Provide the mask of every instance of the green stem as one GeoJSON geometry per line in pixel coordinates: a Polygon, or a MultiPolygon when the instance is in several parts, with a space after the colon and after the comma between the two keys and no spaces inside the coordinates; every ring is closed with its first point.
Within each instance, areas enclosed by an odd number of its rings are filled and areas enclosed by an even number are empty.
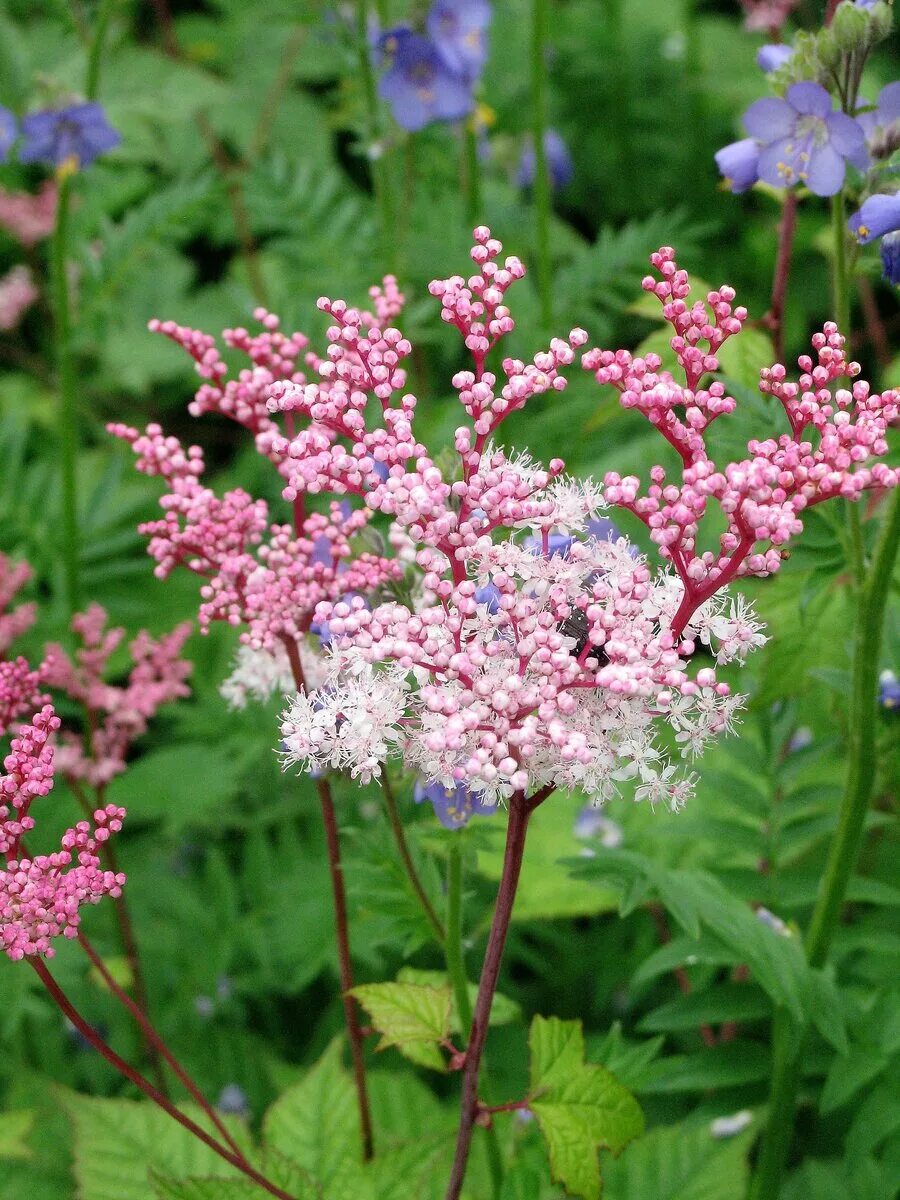
{"type": "Polygon", "coordinates": [[[477,134],[474,117],[470,117],[463,124],[463,142],[462,149],[465,186],[467,205],[467,218],[469,226],[473,228],[482,223],[477,134]]]}
{"type": "Polygon", "coordinates": [[[381,776],[382,791],[389,821],[405,872],[439,946],[445,946],[445,932],[426,891],[413,861],[397,806],[393,790],[385,769],[381,776]]]}
{"type": "Polygon", "coordinates": [[[69,231],[70,202],[74,176],[71,172],[60,173],[56,221],[52,244],[51,265],[56,360],[60,398],[60,408],[58,421],[62,491],[61,525],[63,536],[63,559],[66,605],[73,614],[79,606],[79,528],[77,506],[77,469],[78,433],[74,366],[71,343],[70,299],[67,272],[67,251],[69,231]]]}
{"type": "Polygon", "coordinates": [[[533,0],[531,61],[532,85],[532,134],[535,164],[534,195],[536,226],[536,253],[538,284],[542,322],[549,327],[552,322],[552,282],[550,248],[551,189],[545,142],[547,122],[545,77],[546,67],[545,49],[548,18],[548,0],[533,0]]]}
{"type": "MultiPolygon", "coordinates": [[[[833,296],[834,318],[840,331],[846,339],[847,355],[850,359],[851,343],[851,326],[849,280],[847,258],[847,237],[845,204],[843,191],[833,197],[831,205],[833,245],[833,296]]],[[[861,586],[865,572],[863,541],[859,509],[857,504],[846,502],[844,506],[849,539],[849,557],[856,585],[861,586]]]]}
{"type": "Polygon", "coordinates": [[[96,99],[102,55],[106,34],[113,11],[115,0],[101,0],[99,7],[93,35],[89,47],[85,91],[86,100],[91,101],[96,99]]]}
{"type": "MultiPolygon", "coordinates": [[[[805,943],[806,954],[811,967],[820,968],[825,965],[858,854],[875,778],[878,670],[886,606],[894,564],[900,545],[900,490],[895,490],[888,502],[885,519],[867,579],[859,593],[850,706],[850,728],[846,782],[840,810],[838,828],[831,844],[805,943]]],[[[750,1200],[776,1200],[791,1140],[796,1097],[801,1075],[803,1036],[798,1046],[789,1016],[779,1009],[773,1023],[773,1071],[767,1125],[750,1193],[750,1200]]]]}
{"type": "MultiPolygon", "coordinates": [[[[393,267],[395,262],[395,246],[392,198],[388,170],[380,142],[381,120],[375,74],[373,70],[369,41],[369,0],[356,0],[356,27],[359,61],[359,70],[365,96],[367,112],[367,138],[373,187],[378,214],[384,260],[388,267],[393,267]]],[[[381,11],[379,7],[378,14],[381,20],[381,11]]]]}

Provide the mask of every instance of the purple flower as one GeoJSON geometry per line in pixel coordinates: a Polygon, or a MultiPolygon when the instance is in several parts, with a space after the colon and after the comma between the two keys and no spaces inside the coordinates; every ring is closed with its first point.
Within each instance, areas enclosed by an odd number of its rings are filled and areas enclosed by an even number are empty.
{"type": "Polygon", "coordinates": [[[18,127],[16,119],[13,113],[0,105],[0,164],[7,160],[10,148],[17,137],[18,127]]]}
{"type": "Polygon", "coordinates": [[[879,684],[879,702],[882,707],[888,710],[895,710],[900,711],[900,682],[894,672],[887,670],[880,675],[879,684]]]}
{"type": "MultiPolygon", "coordinates": [[[[551,185],[555,188],[563,188],[574,178],[574,165],[569,151],[559,132],[548,128],[544,136],[544,145],[551,185]]],[[[517,182],[520,187],[532,187],[534,182],[536,173],[536,165],[533,141],[529,138],[523,149],[517,173],[517,182]]]]}
{"type": "Polygon", "coordinates": [[[216,1107],[222,1114],[246,1117],[250,1116],[249,1104],[246,1094],[239,1085],[232,1083],[223,1088],[216,1103],[216,1107]]]}
{"type": "Polygon", "coordinates": [[[458,829],[466,825],[472,815],[491,815],[496,812],[496,805],[486,804],[480,793],[470,791],[461,783],[450,789],[438,782],[428,783],[417,781],[414,790],[415,803],[430,802],[439,821],[447,829],[458,829]]]}
{"type": "Polygon", "coordinates": [[[771,97],[758,100],[744,113],[744,124],[748,133],[762,144],[758,169],[760,179],[775,187],[788,187],[802,182],[815,194],[826,197],[836,194],[843,186],[847,160],[862,169],[868,161],[863,129],[853,117],[833,110],[831,96],[821,85],[811,82],[802,82],[790,86],[784,99],[771,97]]]}
{"type": "MultiPolygon", "coordinates": [[[[325,621],[313,621],[310,626],[310,633],[318,638],[322,648],[328,647],[331,643],[333,639],[332,633],[331,635],[329,622],[325,621]]],[[[353,592],[348,592],[340,597],[339,603],[344,603],[349,605],[353,600],[359,597],[359,593],[353,592]]],[[[368,603],[364,606],[368,608],[368,603]]]]}
{"type": "Polygon", "coordinates": [[[379,82],[379,94],[391,104],[394,118],[401,127],[412,132],[418,131],[430,122],[459,120],[472,110],[474,103],[470,85],[465,79],[451,70],[433,42],[427,38],[401,27],[383,34],[379,42],[379,49],[390,66],[379,82]]]}
{"type": "Polygon", "coordinates": [[[428,14],[426,27],[434,45],[450,70],[470,81],[475,81],[483,66],[487,55],[485,32],[491,20],[491,10],[487,0],[435,0],[428,14]]]}
{"type": "Polygon", "coordinates": [[[716,164],[727,185],[733,193],[738,194],[747,190],[757,181],[760,152],[759,143],[753,138],[748,138],[726,145],[715,154],[716,164]]]}
{"type": "Polygon", "coordinates": [[[848,225],[861,244],[867,244],[877,238],[882,238],[880,250],[885,278],[895,285],[900,285],[900,193],[892,194],[876,194],[866,199],[859,210],[851,216],[848,225]]]}
{"type": "Polygon", "coordinates": [[[501,594],[495,584],[490,583],[474,591],[474,598],[477,604],[481,604],[486,606],[488,612],[492,615],[496,614],[499,610],[501,594]]]}
{"type": "Polygon", "coordinates": [[[52,166],[59,166],[74,159],[79,167],[88,166],[101,154],[117,146],[121,140],[120,134],[108,124],[103,107],[95,102],[70,106],[63,109],[42,111],[26,115],[22,122],[24,143],[19,153],[20,160],[25,163],[42,162],[52,166]]]}
{"type": "Polygon", "coordinates": [[[859,114],[856,119],[864,130],[867,137],[871,140],[878,130],[885,128],[900,120],[900,81],[896,81],[885,86],[879,94],[878,99],[873,109],[859,114]]]}
{"type": "Polygon", "coordinates": [[[756,61],[758,66],[767,74],[777,70],[793,57],[794,49],[782,43],[768,44],[761,47],[757,53],[756,61]]]}
{"type": "Polygon", "coordinates": [[[855,0],[855,7],[862,9],[872,9],[880,0],[855,0]]]}

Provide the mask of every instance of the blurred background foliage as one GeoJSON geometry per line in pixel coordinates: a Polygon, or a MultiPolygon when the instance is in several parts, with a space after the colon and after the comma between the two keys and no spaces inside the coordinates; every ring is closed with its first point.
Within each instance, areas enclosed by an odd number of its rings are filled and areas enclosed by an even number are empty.
{"type": "MultiPolygon", "coordinates": [[[[537,814],[502,987],[524,1012],[584,1019],[590,1053],[638,1094],[653,1132],[605,1169],[607,1200],[730,1200],[741,1195],[753,1130],[719,1141],[708,1133],[711,1119],[762,1104],[769,1073],[769,1017],[798,988],[814,987],[817,1029],[805,1061],[801,1112],[787,1200],[888,1200],[900,1173],[900,1108],[890,1093],[900,1051],[897,835],[888,818],[897,763],[897,713],[881,714],[878,797],[831,972],[802,979],[787,947],[809,911],[840,793],[852,612],[841,522],[834,514],[810,519],[807,535],[780,576],[748,587],[774,636],[739,679],[751,699],[742,732],[706,756],[697,800],[679,817],[622,802],[609,810],[619,848],[574,833],[579,803],[561,796],[537,814]],[[786,923],[783,943],[764,938],[748,972],[747,901],[763,905],[786,923]]],[[[386,122],[381,151],[396,201],[396,228],[387,254],[378,232],[352,6],[306,0],[213,0],[163,5],[122,0],[113,6],[99,93],[123,145],[84,176],[73,217],[84,588],[117,622],[158,632],[196,612],[192,580],[155,581],[135,523],[155,516],[157,487],[136,475],[103,423],[160,420],[169,431],[203,443],[217,478],[280,502],[270,474],[235,427],[186,415],[195,377],[181,352],[145,330],[154,315],[213,331],[247,322],[260,302],[316,340],[324,328],[314,301],[322,293],[362,303],[369,285],[395,269],[410,300],[402,325],[417,347],[413,371],[423,439],[438,452],[458,422],[449,379],[463,358],[427,292],[427,280],[465,269],[468,238],[458,129],[437,124],[412,137],[386,122]]],[[[239,1084],[252,1123],[341,1029],[323,839],[308,781],[281,774],[274,751],[277,706],[229,712],[217,693],[235,650],[233,632],[192,638],[193,698],[164,712],[109,798],[130,808],[121,850],[156,1022],[211,1096],[239,1084]]],[[[543,329],[530,276],[514,290],[512,352],[528,358],[550,334],[581,324],[597,345],[634,348],[662,335],[639,289],[649,252],[664,243],[710,284],[731,282],[755,319],[767,309],[779,206],[764,190],[739,198],[722,191],[712,153],[737,135],[739,112],[765,89],[738,3],[716,0],[555,0],[547,68],[551,122],[572,151],[574,179],[555,194],[553,330],[543,329]]],[[[0,1121],[0,1198],[134,1200],[153,1195],[140,1165],[109,1193],[85,1175],[85,1163],[104,1153],[108,1117],[70,1094],[120,1095],[121,1084],[64,1023],[26,970],[0,966],[3,1114],[0,1121]]],[[[0,550],[33,563],[41,618],[23,648],[66,636],[59,604],[55,386],[45,297],[16,331],[0,336],[0,550]]],[[[377,793],[337,781],[359,979],[392,980],[404,965],[440,967],[395,856],[377,793]]],[[[490,58],[482,83],[481,217],[516,255],[531,260],[535,228],[529,194],[515,183],[528,120],[528,5],[495,3],[490,58]]],[[[643,472],[662,455],[654,431],[575,373],[568,392],[542,399],[510,423],[509,441],[543,458],[560,454],[575,473],[643,472]]],[[[0,5],[0,103],[20,112],[82,89],[85,39],[97,8],[84,0],[4,0],[0,5]]],[[[449,835],[409,803],[403,813],[437,905],[448,837],[465,842],[473,972],[503,847],[499,820],[449,835]]],[[[791,358],[829,315],[824,206],[814,198],[801,207],[785,334],[791,358]]],[[[420,1073],[388,1050],[379,1063],[399,1133],[452,1128],[456,1080],[420,1073]]],[[[759,325],[740,338],[751,350],[722,364],[742,403],[718,445],[741,447],[772,420],[754,385],[773,352],[759,325]]],[[[873,263],[866,302],[854,305],[856,351],[873,385],[900,384],[900,364],[873,335],[871,311],[896,345],[897,296],[880,283],[873,263]]],[[[57,958],[59,979],[119,1050],[140,1056],[135,1035],[71,946],[57,958]]],[[[498,1096],[520,1095],[526,1074],[525,1023],[510,1020],[491,1035],[492,1086],[498,1096]]],[[[511,1120],[502,1135],[523,1144],[508,1197],[554,1197],[532,1130],[511,1120]]],[[[88,926],[105,953],[119,954],[111,914],[98,908],[88,926]]],[[[896,40],[871,65],[870,94],[889,81],[896,40]]],[[[0,166],[0,186],[34,189],[37,172],[0,166]]],[[[884,668],[900,662],[900,623],[892,607],[884,668]]],[[[21,249],[0,230],[0,273],[21,259],[21,249]]],[[[52,807],[63,827],[76,809],[61,783],[52,807]]],[[[807,0],[795,20],[813,26],[823,6],[807,0]]],[[[36,247],[32,266],[46,280],[45,246],[36,247]]]]}

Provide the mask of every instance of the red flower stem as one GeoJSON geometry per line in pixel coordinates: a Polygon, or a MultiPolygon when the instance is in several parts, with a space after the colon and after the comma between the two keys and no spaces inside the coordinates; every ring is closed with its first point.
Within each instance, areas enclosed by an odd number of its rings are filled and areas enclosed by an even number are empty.
{"type": "MultiPolygon", "coordinates": [[[[354,999],[350,994],[354,984],[350,948],[346,897],[336,816],[328,780],[323,776],[315,780],[325,831],[333,898],[342,1000],[353,1068],[364,1161],[370,1160],[374,1153],[372,1124],[367,1092],[363,1040],[354,999]]],[[[285,638],[284,642],[296,686],[302,692],[307,691],[297,643],[293,638],[285,638]]]]}
{"type": "Polygon", "coordinates": [[[482,969],[462,1076],[461,1110],[454,1161],[445,1200],[459,1200],[466,1172],[474,1127],[479,1113],[478,1088],[479,1071],[488,1030],[490,1013],[496,989],[523,860],[528,823],[532,812],[554,789],[549,785],[528,798],[519,792],[510,799],[503,868],[482,969]]]}
{"type": "Polygon", "coordinates": [[[143,1076],[114,1051],[76,1010],[44,963],[40,958],[28,958],[29,962],[60,1009],[76,1029],[105,1060],[176,1121],[218,1155],[279,1200],[297,1200],[263,1177],[241,1157],[236,1156],[222,1145],[165,1097],[143,1076]]]}
{"type": "Polygon", "coordinates": [[[161,1036],[138,1005],[117,983],[99,954],[83,933],[79,931],[78,940],[91,962],[98,971],[107,987],[129,1012],[138,1024],[145,1040],[157,1049],[194,1100],[204,1111],[235,1155],[245,1161],[242,1151],[213,1107],[205,1097],[198,1086],[176,1059],[161,1036]]]}
{"type": "MultiPolygon", "coordinates": [[[[128,902],[124,890],[113,901],[116,918],[123,950],[131,971],[137,1005],[142,1012],[149,1012],[148,995],[137,941],[128,902]]],[[[164,1095],[169,1095],[158,1047],[145,1034],[142,1027],[144,1045],[157,1089],[164,1095]]],[[[92,806],[78,780],[68,775],[66,781],[89,820],[93,818],[94,811],[103,807],[103,788],[97,788],[96,803],[92,806]]],[[[111,839],[100,844],[100,853],[108,870],[119,875],[118,860],[111,839]]]]}
{"type": "Polygon", "coordinates": [[[796,227],[797,197],[795,190],[789,190],[785,196],[779,228],[777,257],[771,296],[770,308],[765,321],[772,334],[775,358],[779,362],[784,362],[784,337],[783,324],[786,296],[790,272],[794,236],[796,227]]]}

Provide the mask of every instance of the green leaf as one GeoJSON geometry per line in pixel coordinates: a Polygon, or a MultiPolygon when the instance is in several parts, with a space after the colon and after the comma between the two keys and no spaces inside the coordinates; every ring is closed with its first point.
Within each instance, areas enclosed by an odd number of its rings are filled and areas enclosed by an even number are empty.
{"type": "Polygon", "coordinates": [[[288,1089],[267,1111],[263,1125],[264,1141],[307,1171],[327,1189],[345,1162],[357,1162],[361,1156],[358,1119],[353,1083],[341,1063],[342,1040],[335,1039],[318,1062],[299,1083],[288,1089]]]}
{"type": "Polygon", "coordinates": [[[602,1189],[597,1147],[604,1147],[617,1154],[644,1129],[643,1115],[633,1096],[603,1067],[585,1063],[585,1049],[581,1022],[536,1016],[532,1023],[529,1038],[531,1055],[529,1108],[533,1111],[546,1144],[553,1178],[564,1186],[569,1193],[587,1200],[597,1200],[602,1189]]]}
{"type": "Polygon", "coordinates": [[[700,1028],[700,1025],[713,1023],[717,1024],[731,1021],[744,1022],[768,1017],[772,1010],[772,1003],[761,990],[746,983],[727,982],[703,991],[698,991],[679,996],[653,1010],[640,1021],[638,1029],[644,1032],[666,1032],[700,1028]]]}
{"type": "Polygon", "coordinates": [[[708,1124],[694,1126],[678,1125],[654,1129],[634,1144],[620,1160],[604,1164],[605,1183],[604,1200],[735,1200],[745,1194],[748,1176],[746,1157],[755,1134],[751,1129],[733,1138],[718,1140],[712,1137],[708,1124]]]}
{"type": "Polygon", "coordinates": [[[0,1159],[6,1160],[15,1159],[26,1159],[32,1157],[32,1152],[26,1141],[35,1122],[35,1114],[30,1109],[20,1111],[4,1111],[0,1120],[0,1159]]]}
{"type": "Polygon", "coordinates": [[[641,1083],[641,1094],[671,1094],[745,1085],[767,1079],[771,1070],[771,1056],[767,1047],[751,1041],[735,1041],[686,1055],[671,1055],[650,1065],[641,1083]]]}
{"type": "MultiPolygon", "coordinates": [[[[154,1200],[154,1191],[150,1181],[150,1171],[155,1170],[175,1178],[212,1175],[233,1179],[239,1174],[209,1148],[162,1110],[149,1102],[118,1099],[95,1099],[69,1092],[63,1100],[74,1127],[74,1172],[78,1187],[79,1200],[154,1200]]],[[[208,1128],[208,1122],[198,1110],[184,1106],[184,1110],[198,1124],[208,1128]]],[[[239,1134],[240,1124],[232,1121],[233,1132],[239,1134]]]]}
{"type": "Polygon", "coordinates": [[[226,745],[211,745],[198,742],[164,746],[147,754],[129,765],[127,776],[119,776],[110,786],[108,793],[110,802],[128,804],[132,822],[163,820],[170,831],[180,831],[209,820],[213,811],[221,811],[236,794],[239,784],[239,768],[226,745]]]}
{"type": "Polygon", "coordinates": [[[775,359],[774,347],[768,334],[749,325],[744,326],[740,334],[730,338],[721,346],[716,356],[719,361],[721,374],[747,388],[756,388],[759,384],[760,368],[771,366],[775,359]]]}
{"type": "MultiPolygon", "coordinates": [[[[494,995],[490,1017],[490,1026],[508,1025],[518,1020],[521,1015],[521,1008],[515,1001],[499,992],[494,995]]],[[[403,967],[398,973],[398,982],[418,984],[433,987],[443,987],[448,985],[447,973],[410,967],[403,967]]],[[[454,997],[451,1003],[450,1030],[454,1032],[462,1032],[462,1027],[454,997]]],[[[477,997],[478,985],[470,981],[467,985],[471,1004],[473,1008],[477,997]]]]}
{"type": "Polygon", "coordinates": [[[360,985],[350,992],[368,1012],[373,1024],[382,1036],[378,1049],[396,1046],[401,1049],[411,1043],[428,1043],[439,1044],[448,1038],[450,1030],[451,1008],[451,990],[449,986],[434,987],[402,982],[360,985]]]}

